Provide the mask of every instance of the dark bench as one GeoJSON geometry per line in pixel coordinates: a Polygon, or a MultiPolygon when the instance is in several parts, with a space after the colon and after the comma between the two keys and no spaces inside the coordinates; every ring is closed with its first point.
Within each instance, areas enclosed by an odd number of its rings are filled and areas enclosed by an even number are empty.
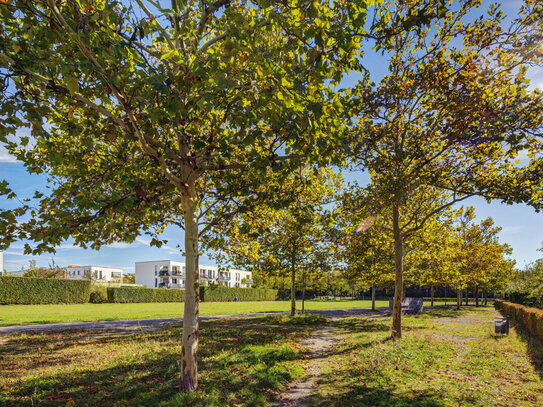
{"type": "MultiPolygon", "coordinates": [[[[415,314],[422,313],[424,308],[423,305],[423,298],[411,297],[406,297],[402,299],[401,309],[402,307],[402,313],[415,314]]],[[[392,314],[394,300],[389,298],[389,309],[392,314]]]]}

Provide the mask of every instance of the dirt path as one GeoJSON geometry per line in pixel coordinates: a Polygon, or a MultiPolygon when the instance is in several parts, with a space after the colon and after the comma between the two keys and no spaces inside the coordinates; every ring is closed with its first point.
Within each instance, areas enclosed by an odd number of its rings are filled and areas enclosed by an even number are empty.
{"type": "Polygon", "coordinates": [[[316,384],[316,380],[321,370],[321,360],[327,357],[332,347],[341,339],[336,335],[332,326],[326,325],[317,331],[310,337],[300,343],[307,348],[311,349],[312,353],[307,367],[305,376],[291,384],[291,385],[284,393],[281,400],[277,404],[278,407],[301,407],[308,406],[308,402],[310,397],[313,393],[316,384]]]}

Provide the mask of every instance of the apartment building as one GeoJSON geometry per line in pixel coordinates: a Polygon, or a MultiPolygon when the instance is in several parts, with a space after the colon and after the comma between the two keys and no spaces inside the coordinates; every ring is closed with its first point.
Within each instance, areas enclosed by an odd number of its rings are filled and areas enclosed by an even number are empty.
{"type": "MultiPolygon", "coordinates": [[[[186,270],[185,263],[171,260],[160,260],[158,261],[135,262],[135,283],[144,285],[149,288],[174,288],[185,289],[185,274],[186,270]]],[[[199,265],[200,279],[203,285],[211,285],[215,284],[230,287],[250,288],[252,283],[252,273],[248,271],[231,269],[228,271],[219,271],[219,268],[214,266],[199,265]]]]}
{"type": "Polygon", "coordinates": [[[66,268],[65,279],[73,279],[90,280],[98,282],[114,282],[121,283],[123,279],[123,269],[104,266],[79,266],[71,265],[66,268]]]}

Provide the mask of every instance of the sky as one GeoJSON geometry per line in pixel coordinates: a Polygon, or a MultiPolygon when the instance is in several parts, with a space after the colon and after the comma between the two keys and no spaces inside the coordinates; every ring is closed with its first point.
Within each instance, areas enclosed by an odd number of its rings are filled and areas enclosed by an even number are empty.
{"type": "MultiPolygon", "coordinates": [[[[104,246],[98,251],[76,247],[67,242],[58,247],[55,254],[47,254],[39,256],[24,256],[22,242],[15,243],[4,252],[4,270],[15,271],[28,266],[30,260],[36,260],[39,266],[46,266],[53,261],[60,266],[75,265],[98,265],[122,268],[126,272],[134,272],[134,262],[171,259],[183,261],[182,254],[177,246],[183,244],[183,231],[176,227],[169,227],[162,236],[168,240],[168,244],[159,248],[149,246],[149,239],[142,235],[132,243],[119,242],[108,246],[104,246]]],[[[530,207],[520,204],[508,206],[497,202],[488,203],[482,198],[471,198],[463,202],[464,206],[474,206],[478,222],[491,215],[497,225],[502,227],[499,237],[501,242],[510,244],[514,250],[512,256],[517,262],[517,267],[521,268],[543,256],[542,252],[538,251],[543,245],[543,214],[537,213],[530,207]]],[[[47,181],[45,176],[28,174],[21,163],[16,161],[0,145],[0,180],[7,180],[14,191],[22,198],[31,197],[35,190],[45,190],[47,181]]],[[[532,68],[529,73],[533,88],[543,89],[543,68],[532,68]]],[[[373,60],[370,65],[377,76],[381,75],[387,62],[372,55],[373,60]]],[[[357,181],[361,184],[367,184],[367,174],[360,172],[345,174],[347,181],[357,181]]],[[[509,14],[519,5],[518,1],[505,1],[504,11],[509,14]]],[[[16,203],[0,197],[0,209],[12,208],[16,203]]],[[[200,263],[206,265],[216,265],[205,253],[200,258],[200,263]]]]}

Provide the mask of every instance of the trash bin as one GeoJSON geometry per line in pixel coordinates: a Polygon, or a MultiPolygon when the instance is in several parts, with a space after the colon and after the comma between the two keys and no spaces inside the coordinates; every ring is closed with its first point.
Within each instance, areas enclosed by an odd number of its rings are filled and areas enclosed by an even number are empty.
{"type": "Polygon", "coordinates": [[[508,335],[509,333],[509,317],[507,316],[505,317],[498,317],[494,318],[495,332],[495,334],[504,334],[508,335]]]}

